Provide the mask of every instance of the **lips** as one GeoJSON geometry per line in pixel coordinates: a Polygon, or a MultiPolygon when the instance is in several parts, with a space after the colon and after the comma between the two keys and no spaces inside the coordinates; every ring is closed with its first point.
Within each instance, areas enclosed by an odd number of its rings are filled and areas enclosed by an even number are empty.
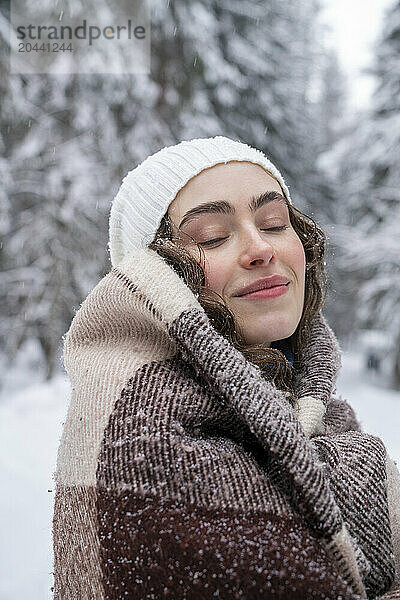
{"type": "Polygon", "coordinates": [[[260,290],[283,285],[287,285],[289,282],[288,278],[277,274],[275,274],[266,278],[260,279],[248,285],[243,287],[233,295],[236,297],[239,297],[250,293],[255,292],[260,290]]]}

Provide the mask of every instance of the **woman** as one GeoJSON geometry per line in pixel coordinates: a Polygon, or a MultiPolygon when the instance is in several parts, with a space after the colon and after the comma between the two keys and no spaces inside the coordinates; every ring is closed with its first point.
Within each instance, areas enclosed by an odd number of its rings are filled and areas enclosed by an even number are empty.
{"type": "Polygon", "coordinates": [[[362,432],[350,406],[334,394],[340,363],[340,346],[321,312],[326,294],[324,263],[325,236],[313,221],[294,207],[281,174],[263,153],[242,143],[220,136],[182,142],[153,154],[126,176],[111,208],[109,245],[113,269],[97,284],[78,311],[65,338],[64,362],[74,390],[58,454],[54,516],[55,598],[222,598],[341,599],[399,597],[400,475],[380,439],[362,432]]]}

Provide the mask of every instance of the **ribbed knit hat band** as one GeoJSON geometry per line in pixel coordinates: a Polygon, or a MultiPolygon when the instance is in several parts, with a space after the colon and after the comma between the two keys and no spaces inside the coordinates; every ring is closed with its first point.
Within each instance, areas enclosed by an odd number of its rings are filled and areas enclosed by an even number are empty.
{"type": "Polygon", "coordinates": [[[152,241],[164,215],[179,191],[188,181],[205,169],[221,163],[233,161],[245,161],[260,165],[278,181],[287,200],[291,203],[289,191],[281,174],[272,162],[260,151],[248,145],[223,136],[209,138],[199,138],[181,142],[177,145],[165,147],[149,157],[126,175],[112,204],[109,223],[109,248],[112,266],[118,264],[129,252],[146,247],[152,241]]]}

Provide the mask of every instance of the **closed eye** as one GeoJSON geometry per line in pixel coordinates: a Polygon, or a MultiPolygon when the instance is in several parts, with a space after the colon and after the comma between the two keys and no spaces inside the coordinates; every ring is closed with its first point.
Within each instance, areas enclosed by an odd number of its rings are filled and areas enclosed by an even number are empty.
{"type": "MultiPolygon", "coordinates": [[[[217,243],[218,242],[223,241],[228,238],[226,237],[224,238],[218,238],[204,242],[198,242],[198,245],[203,246],[209,246],[217,243]]],[[[279,226],[275,227],[266,229],[261,229],[261,231],[272,231],[276,232],[288,229],[288,226],[279,226]]]]}
{"type": "Polygon", "coordinates": [[[276,227],[275,227],[267,229],[261,229],[261,231],[280,231],[286,229],[288,229],[288,226],[278,226],[276,227]]]}

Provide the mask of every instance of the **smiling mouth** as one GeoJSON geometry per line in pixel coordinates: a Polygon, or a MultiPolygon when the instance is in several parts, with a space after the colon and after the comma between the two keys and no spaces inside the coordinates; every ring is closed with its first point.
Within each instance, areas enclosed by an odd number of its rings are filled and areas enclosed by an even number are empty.
{"type": "Polygon", "coordinates": [[[289,281],[287,284],[284,284],[267,288],[265,288],[239,296],[237,298],[251,299],[255,299],[272,298],[280,296],[284,294],[288,291],[288,287],[290,283],[289,281]]]}

